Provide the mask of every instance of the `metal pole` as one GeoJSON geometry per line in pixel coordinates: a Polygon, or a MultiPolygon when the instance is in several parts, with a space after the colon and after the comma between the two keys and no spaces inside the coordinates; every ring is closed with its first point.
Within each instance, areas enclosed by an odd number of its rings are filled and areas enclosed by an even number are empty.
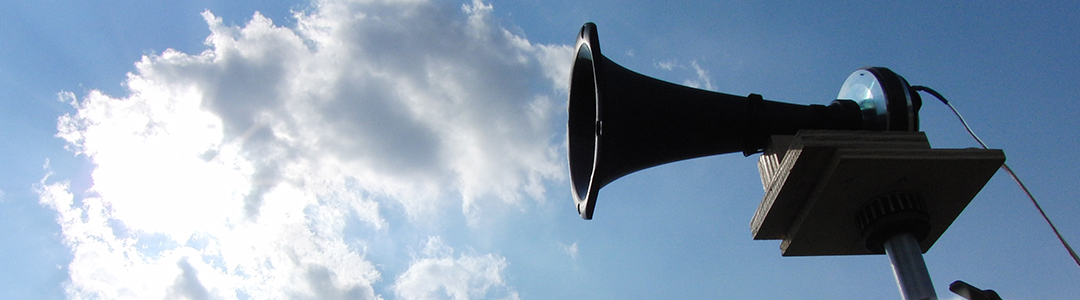
{"type": "Polygon", "coordinates": [[[905,300],[933,300],[937,299],[929,274],[922,256],[922,252],[919,243],[911,233],[901,233],[888,238],[884,243],[884,249],[889,258],[901,293],[905,300]]]}

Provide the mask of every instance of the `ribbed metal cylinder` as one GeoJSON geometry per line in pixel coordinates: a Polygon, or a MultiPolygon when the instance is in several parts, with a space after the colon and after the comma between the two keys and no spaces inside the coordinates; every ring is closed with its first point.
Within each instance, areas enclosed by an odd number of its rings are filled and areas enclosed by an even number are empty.
{"type": "Polygon", "coordinates": [[[865,204],[856,217],[856,222],[863,235],[864,244],[870,252],[879,254],[884,253],[883,245],[885,240],[900,233],[909,233],[918,241],[925,239],[931,228],[928,209],[923,199],[917,194],[901,192],[897,192],[876,197],[865,204]]]}

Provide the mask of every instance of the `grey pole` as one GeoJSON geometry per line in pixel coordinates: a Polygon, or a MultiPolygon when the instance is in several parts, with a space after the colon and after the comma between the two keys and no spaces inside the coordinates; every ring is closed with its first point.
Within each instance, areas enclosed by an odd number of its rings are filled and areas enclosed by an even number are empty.
{"type": "Polygon", "coordinates": [[[884,249],[889,258],[901,293],[905,300],[936,300],[937,297],[924,261],[919,243],[911,233],[901,233],[888,238],[884,243],[884,249]]]}

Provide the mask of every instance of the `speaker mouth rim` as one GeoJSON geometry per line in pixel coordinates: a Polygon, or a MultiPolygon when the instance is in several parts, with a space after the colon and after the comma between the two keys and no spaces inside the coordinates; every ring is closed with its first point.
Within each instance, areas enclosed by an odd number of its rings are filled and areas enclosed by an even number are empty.
{"type": "Polygon", "coordinates": [[[567,127],[569,175],[576,208],[583,219],[591,219],[600,185],[594,181],[599,151],[601,146],[600,129],[601,110],[597,85],[597,66],[596,59],[602,59],[595,24],[590,22],[583,25],[576,42],[575,59],[571,72],[570,85],[571,89],[568,93],[568,120],[567,127]],[[585,142],[586,147],[572,147],[581,144],[585,142]],[[575,143],[572,139],[580,142],[575,143]]]}

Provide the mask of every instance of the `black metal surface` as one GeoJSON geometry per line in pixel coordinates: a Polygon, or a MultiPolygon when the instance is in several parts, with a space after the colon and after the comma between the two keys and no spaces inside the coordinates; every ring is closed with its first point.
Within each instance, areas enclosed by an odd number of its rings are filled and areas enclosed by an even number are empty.
{"type": "Polygon", "coordinates": [[[568,155],[572,188],[579,213],[585,219],[591,219],[598,190],[607,184],[627,174],[661,164],[698,157],[736,152],[748,155],[759,152],[765,147],[769,135],[794,134],[801,129],[828,129],[851,130],[865,129],[858,104],[850,100],[835,100],[829,105],[801,105],[764,100],[758,95],[738,96],[692,88],[652,78],[629,70],[607,59],[601,52],[595,24],[586,22],[579,33],[570,84],[567,127],[569,144],[568,155]]]}

